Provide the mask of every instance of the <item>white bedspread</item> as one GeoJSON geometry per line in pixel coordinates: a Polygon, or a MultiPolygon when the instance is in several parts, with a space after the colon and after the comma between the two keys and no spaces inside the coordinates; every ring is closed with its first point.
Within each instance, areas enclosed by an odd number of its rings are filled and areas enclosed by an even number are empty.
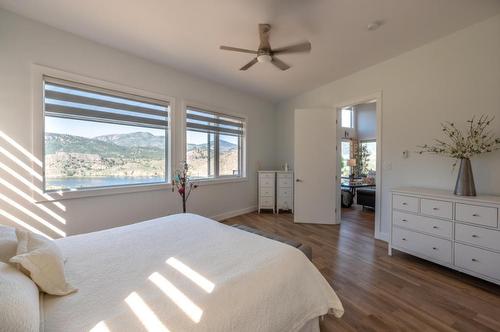
{"type": "Polygon", "coordinates": [[[66,269],[69,282],[80,290],[76,293],[61,297],[46,295],[43,300],[44,331],[88,331],[94,328],[100,331],[142,331],[146,330],[193,331],[297,331],[309,320],[330,312],[340,317],[343,309],[338,297],[320,273],[300,251],[290,246],[230,227],[206,218],[191,214],[170,216],[114,229],[60,239],[57,243],[67,259],[66,269]]]}

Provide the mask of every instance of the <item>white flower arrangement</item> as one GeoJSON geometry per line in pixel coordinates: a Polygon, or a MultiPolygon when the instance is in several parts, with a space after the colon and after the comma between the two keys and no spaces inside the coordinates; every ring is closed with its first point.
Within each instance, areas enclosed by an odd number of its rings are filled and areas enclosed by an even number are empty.
{"type": "Polygon", "coordinates": [[[447,137],[447,141],[436,139],[434,145],[426,145],[418,146],[421,150],[417,152],[421,154],[428,153],[442,155],[453,158],[457,160],[462,159],[469,159],[473,156],[494,151],[500,149],[500,138],[496,137],[492,132],[488,130],[494,118],[486,115],[482,115],[477,119],[474,117],[466,122],[468,123],[466,130],[458,129],[453,122],[441,123],[442,131],[447,137]]]}

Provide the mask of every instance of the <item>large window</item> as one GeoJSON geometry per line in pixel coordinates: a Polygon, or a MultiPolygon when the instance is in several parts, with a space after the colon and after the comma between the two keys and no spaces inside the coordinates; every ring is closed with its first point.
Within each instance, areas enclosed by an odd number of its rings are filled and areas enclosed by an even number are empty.
{"type": "Polygon", "coordinates": [[[186,160],[189,166],[189,172],[191,177],[201,179],[206,179],[224,177],[239,177],[243,176],[243,156],[244,120],[241,118],[217,113],[204,110],[194,107],[188,107],[186,111],[186,160]]]}
{"type": "Polygon", "coordinates": [[[167,162],[169,105],[167,101],[157,100],[48,77],[44,77],[44,180],[44,191],[72,191],[83,189],[161,183],[167,183],[168,172],[167,162]]]}
{"type": "Polygon", "coordinates": [[[367,169],[369,173],[376,173],[376,141],[363,141],[360,143],[362,146],[366,146],[366,148],[368,152],[367,165],[367,169]]]}
{"type": "Polygon", "coordinates": [[[341,143],[341,176],[344,177],[349,177],[350,173],[351,173],[350,166],[348,166],[348,160],[351,159],[351,142],[347,140],[343,140],[341,143]]]}

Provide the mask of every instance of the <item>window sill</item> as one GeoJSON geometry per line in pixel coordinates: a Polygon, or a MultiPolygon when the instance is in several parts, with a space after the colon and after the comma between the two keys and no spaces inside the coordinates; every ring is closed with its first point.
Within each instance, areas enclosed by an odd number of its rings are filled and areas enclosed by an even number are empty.
{"type": "Polygon", "coordinates": [[[172,187],[170,183],[158,183],[156,184],[150,184],[128,185],[119,187],[101,188],[84,189],[80,190],[60,192],[47,192],[46,195],[50,196],[53,200],[40,200],[36,202],[39,204],[48,203],[50,202],[81,198],[102,196],[115,195],[139,192],[162,190],[171,190],[172,187]]]}
{"type": "Polygon", "coordinates": [[[194,179],[190,181],[195,184],[200,186],[211,185],[219,184],[230,183],[249,182],[247,177],[228,177],[226,178],[206,179],[194,180],[194,179]]]}

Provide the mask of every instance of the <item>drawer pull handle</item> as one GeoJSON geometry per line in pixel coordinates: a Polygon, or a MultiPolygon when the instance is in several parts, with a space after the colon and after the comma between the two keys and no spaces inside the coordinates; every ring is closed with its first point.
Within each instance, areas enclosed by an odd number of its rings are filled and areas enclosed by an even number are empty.
{"type": "Polygon", "coordinates": [[[437,250],[439,248],[436,247],[432,247],[433,250],[437,250]]]}
{"type": "Polygon", "coordinates": [[[406,202],[402,202],[402,205],[406,206],[408,204],[406,202]]]}
{"type": "Polygon", "coordinates": [[[406,238],[402,238],[403,241],[406,241],[406,238]]]}
{"type": "Polygon", "coordinates": [[[472,258],[473,263],[474,262],[478,262],[479,260],[475,258],[472,258]]]}
{"type": "Polygon", "coordinates": [[[479,217],[479,214],[475,213],[471,215],[474,217],[479,217]]]}
{"type": "Polygon", "coordinates": [[[434,211],[438,211],[440,209],[436,207],[433,208],[434,211]]]}
{"type": "Polygon", "coordinates": [[[478,238],[479,236],[475,234],[473,234],[472,237],[474,238],[478,238]]]}
{"type": "Polygon", "coordinates": [[[406,219],[402,219],[402,222],[407,222],[407,220],[406,219]]]}
{"type": "Polygon", "coordinates": [[[433,226],[433,229],[439,229],[439,227],[437,226],[433,226]]]}

